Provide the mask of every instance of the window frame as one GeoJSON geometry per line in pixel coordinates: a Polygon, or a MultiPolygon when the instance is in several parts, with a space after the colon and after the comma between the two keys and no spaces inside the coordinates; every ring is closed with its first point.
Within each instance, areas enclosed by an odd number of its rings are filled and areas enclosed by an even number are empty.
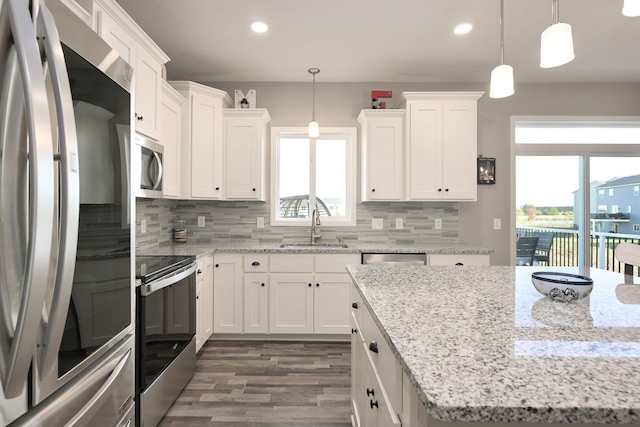
{"type": "MultiPolygon", "coordinates": [[[[334,217],[322,217],[322,226],[356,226],[357,196],[357,129],[353,127],[321,127],[319,136],[315,138],[308,137],[308,127],[296,127],[284,126],[282,127],[271,127],[271,149],[270,222],[270,226],[286,226],[309,227],[311,218],[278,218],[279,206],[279,172],[278,167],[279,151],[279,138],[284,137],[293,137],[306,138],[312,141],[310,147],[315,147],[314,142],[319,139],[343,139],[347,142],[346,163],[347,172],[346,181],[346,215],[340,218],[334,217]]],[[[310,193],[315,193],[316,176],[310,176],[310,193]]],[[[310,197],[310,211],[315,207],[315,198],[310,197]]],[[[315,152],[311,151],[310,156],[311,163],[315,163],[315,152]]],[[[315,167],[309,170],[314,171],[315,167]]]]}

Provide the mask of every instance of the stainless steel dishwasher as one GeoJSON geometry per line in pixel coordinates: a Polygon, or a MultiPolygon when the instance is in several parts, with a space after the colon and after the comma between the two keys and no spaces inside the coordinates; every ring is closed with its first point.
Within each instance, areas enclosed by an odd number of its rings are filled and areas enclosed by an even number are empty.
{"type": "Polygon", "coordinates": [[[426,254],[422,253],[362,253],[362,264],[392,264],[399,265],[403,264],[414,265],[426,265],[426,254]]]}

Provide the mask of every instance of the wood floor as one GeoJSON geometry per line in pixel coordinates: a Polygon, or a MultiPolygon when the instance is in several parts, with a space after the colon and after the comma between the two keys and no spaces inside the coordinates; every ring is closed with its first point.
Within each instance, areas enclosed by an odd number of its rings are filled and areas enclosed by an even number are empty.
{"type": "Polygon", "coordinates": [[[333,426],[338,427],[350,427],[350,342],[330,343],[312,342],[214,341],[209,340],[198,354],[196,373],[161,422],[160,427],[230,426],[237,427],[333,426]]]}

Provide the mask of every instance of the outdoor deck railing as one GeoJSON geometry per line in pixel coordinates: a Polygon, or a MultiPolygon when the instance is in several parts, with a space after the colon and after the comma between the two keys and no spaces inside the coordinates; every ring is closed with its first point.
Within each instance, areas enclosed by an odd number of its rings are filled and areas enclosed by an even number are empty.
{"type": "MultiPolygon", "coordinates": [[[[578,230],[531,227],[519,227],[516,231],[522,236],[533,233],[554,233],[553,245],[549,254],[549,266],[578,266],[578,230]]],[[[591,266],[594,267],[616,272],[624,272],[624,265],[615,260],[615,249],[619,243],[626,242],[636,244],[640,244],[640,235],[599,232],[591,232],[591,266]]],[[[637,275],[640,273],[636,270],[633,275],[637,275]]]]}

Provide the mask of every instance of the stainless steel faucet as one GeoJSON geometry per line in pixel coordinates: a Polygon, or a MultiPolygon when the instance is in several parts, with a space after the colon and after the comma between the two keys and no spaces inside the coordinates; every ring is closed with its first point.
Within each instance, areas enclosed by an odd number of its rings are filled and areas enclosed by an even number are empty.
{"type": "Polygon", "coordinates": [[[315,208],[312,213],[311,222],[311,229],[310,244],[313,245],[316,243],[316,239],[321,239],[322,237],[320,233],[319,235],[319,227],[321,224],[319,212],[315,208]],[[316,230],[318,230],[318,234],[316,234],[316,230]]]}

